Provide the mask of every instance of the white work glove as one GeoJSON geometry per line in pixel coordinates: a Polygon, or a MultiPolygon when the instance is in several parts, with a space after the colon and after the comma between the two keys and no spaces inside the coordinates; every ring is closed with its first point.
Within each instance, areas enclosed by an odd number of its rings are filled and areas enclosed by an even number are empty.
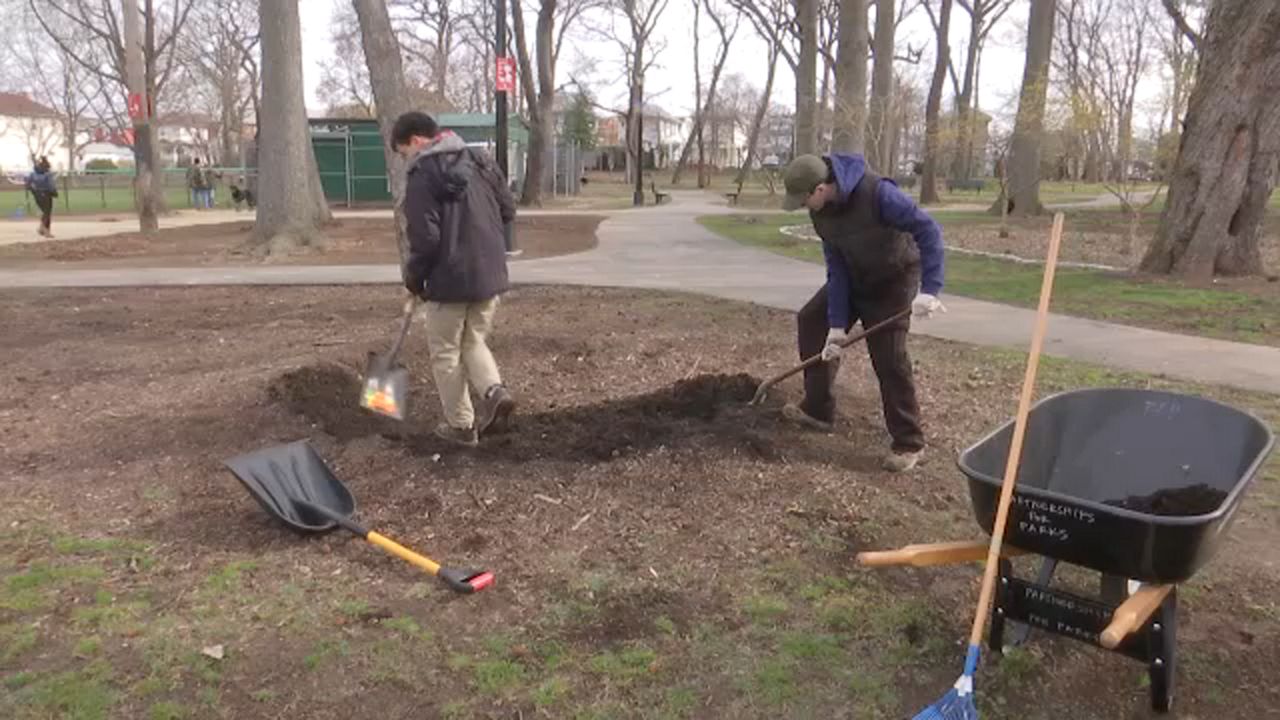
{"type": "Polygon", "coordinates": [[[846,332],[838,328],[831,328],[827,334],[826,343],[821,353],[821,357],[824,362],[830,362],[839,358],[844,348],[839,344],[844,342],[847,338],[846,332]]]}
{"type": "Polygon", "coordinates": [[[915,298],[912,305],[913,315],[919,317],[929,318],[936,312],[947,313],[946,308],[936,296],[925,293],[920,293],[915,298]]]}

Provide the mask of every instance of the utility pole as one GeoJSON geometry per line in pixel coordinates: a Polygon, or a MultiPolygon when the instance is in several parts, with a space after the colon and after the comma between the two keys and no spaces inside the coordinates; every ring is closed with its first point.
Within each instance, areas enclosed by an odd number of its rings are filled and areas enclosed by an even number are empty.
{"type": "Polygon", "coordinates": [[[150,126],[151,100],[148,96],[145,78],[142,32],[137,0],[123,0],[122,6],[126,72],[126,83],[128,88],[127,107],[132,120],[135,161],[135,172],[134,191],[141,232],[150,233],[159,230],[154,192],[152,188],[153,160],[150,126]]]}
{"type": "MultiPolygon", "coordinates": [[[[510,186],[508,151],[509,122],[508,117],[508,94],[515,91],[515,73],[513,60],[507,57],[507,0],[495,0],[496,29],[495,48],[495,114],[496,118],[495,137],[495,158],[505,182],[510,186]]],[[[506,251],[508,255],[517,255],[521,253],[516,249],[512,224],[508,223],[504,227],[506,251]]]]}

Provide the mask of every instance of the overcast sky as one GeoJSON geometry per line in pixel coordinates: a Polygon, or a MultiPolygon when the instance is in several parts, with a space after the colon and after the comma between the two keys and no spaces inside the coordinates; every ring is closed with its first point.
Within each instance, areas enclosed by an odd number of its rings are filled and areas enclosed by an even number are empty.
{"type": "MultiPolygon", "coordinates": [[[[980,107],[1000,120],[1016,111],[1016,96],[1024,67],[1023,46],[1029,3],[1019,1],[990,34],[982,60],[979,93],[980,107]]],[[[692,109],[694,84],[692,31],[693,15],[689,0],[671,0],[661,22],[667,44],[647,80],[646,89],[652,100],[674,114],[685,115],[692,109]]],[[[324,108],[316,94],[322,66],[333,56],[328,24],[335,3],[350,0],[300,0],[308,106],[318,111],[324,108]]],[[[726,71],[741,73],[755,86],[762,88],[767,72],[767,44],[756,36],[748,21],[743,20],[726,71]]],[[[601,103],[625,104],[626,88],[619,76],[620,53],[615,45],[585,38],[577,43],[578,49],[598,60],[597,80],[615,82],[601,92],[601,103]]],[[[900,54],[905,54],[905,47],[927,47],[921,64],[915,68],[899,63],[898,68],[921,78],[924,87],[932,73],[933,32],[928,16],[920,9],[899,28],[897,42],[900,54]]],[[[958,64],[963,62],[968,32],[967,15],[957,7],[953,14],[950,38],[952,54],[958,64]]],[[[784,61],[775,78],[774,101],[791,107],[794,103],[794,77],[784,61]]],[[[709,72],[716,41],[714,26],[703,18],[703,66],[709,72]]],[[[1160,94],[1159,83],[1145,83],[1139,93],[1139,103],[1160,94]]],[[[574,51],[568,48],[562,52],[560,74],[562,80],[574,61],[574,51]]],[[[1134,131],[1141,136],[1147,127],[1139,122],[1134,131]]],[[[950,96],[950,80],[943,95],[950,96]]]]}

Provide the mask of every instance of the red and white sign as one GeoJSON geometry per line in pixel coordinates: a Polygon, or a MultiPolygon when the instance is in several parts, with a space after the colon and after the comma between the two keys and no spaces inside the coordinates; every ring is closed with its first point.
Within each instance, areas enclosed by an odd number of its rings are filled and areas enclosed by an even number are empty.
{"type": "Polygon", "coordinates": [[[128,115],[132,119],[140,119],[143,115],[143,107],[142,98],[140,93],[129,93],[127,100],[128,115]]]}
{"type": "Polygon", "coordinates": [[[515,79],[516,69],[514,58],[510,57],[498,57],[496,61],[495,78],[495,89],[499,92],[514,92],[515,88],[515,79]]]}

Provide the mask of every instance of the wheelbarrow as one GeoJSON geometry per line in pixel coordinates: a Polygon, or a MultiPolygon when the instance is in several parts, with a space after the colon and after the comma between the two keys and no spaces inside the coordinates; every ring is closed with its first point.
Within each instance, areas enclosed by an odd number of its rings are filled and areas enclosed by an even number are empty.
{"type": "MultiPolygon", "coordinates": [[[[1003,651],[1005,623],[1010,621],[1101,647],[1144,663],[1148,668],[1152,709],[1165,714],[1172,706],[1176,658],[1177,585],[1192,578],[1218,551],[1245,493],[1274,447],[1274,433],[1253,414],[1197,396],[1143,389],[1096,388],[1059,393],[1039,401],[1030,413],[1000,561],[998,590],[992,607],[988,645],[993,654],[1003,651]],[[1099,596],[1085,597],[1049,587],[1059,561],[1100,573],[1099,596]],[[1035,582],[1015,576],[1010,556],[1038,554],[1045,560],[1035,582]]],[[[1014,426],[1009,421],[964,451],[958,458],[978,524],[988,535],[993,526],[1014,426]]],[[[860,553],[857,561],[868,566],[913,565],[918,567],[985,560],[989,541],[910,545],[895,551],[860,553]]]]}
{"type": "Polygon", "coordinates": [[[261,507],[291,530],[304,535],[327,533],[341,527],[374,545],[434,575],[453,591],[460,593],[473,593],[492,585],[495,576],[490,572],[445,567],[381,534],[368,530],[354,521],[355,499],[348,489],[333,473],[308,441],[302,441],[266,448],[227,460],[225,464],[261,507]]]}

